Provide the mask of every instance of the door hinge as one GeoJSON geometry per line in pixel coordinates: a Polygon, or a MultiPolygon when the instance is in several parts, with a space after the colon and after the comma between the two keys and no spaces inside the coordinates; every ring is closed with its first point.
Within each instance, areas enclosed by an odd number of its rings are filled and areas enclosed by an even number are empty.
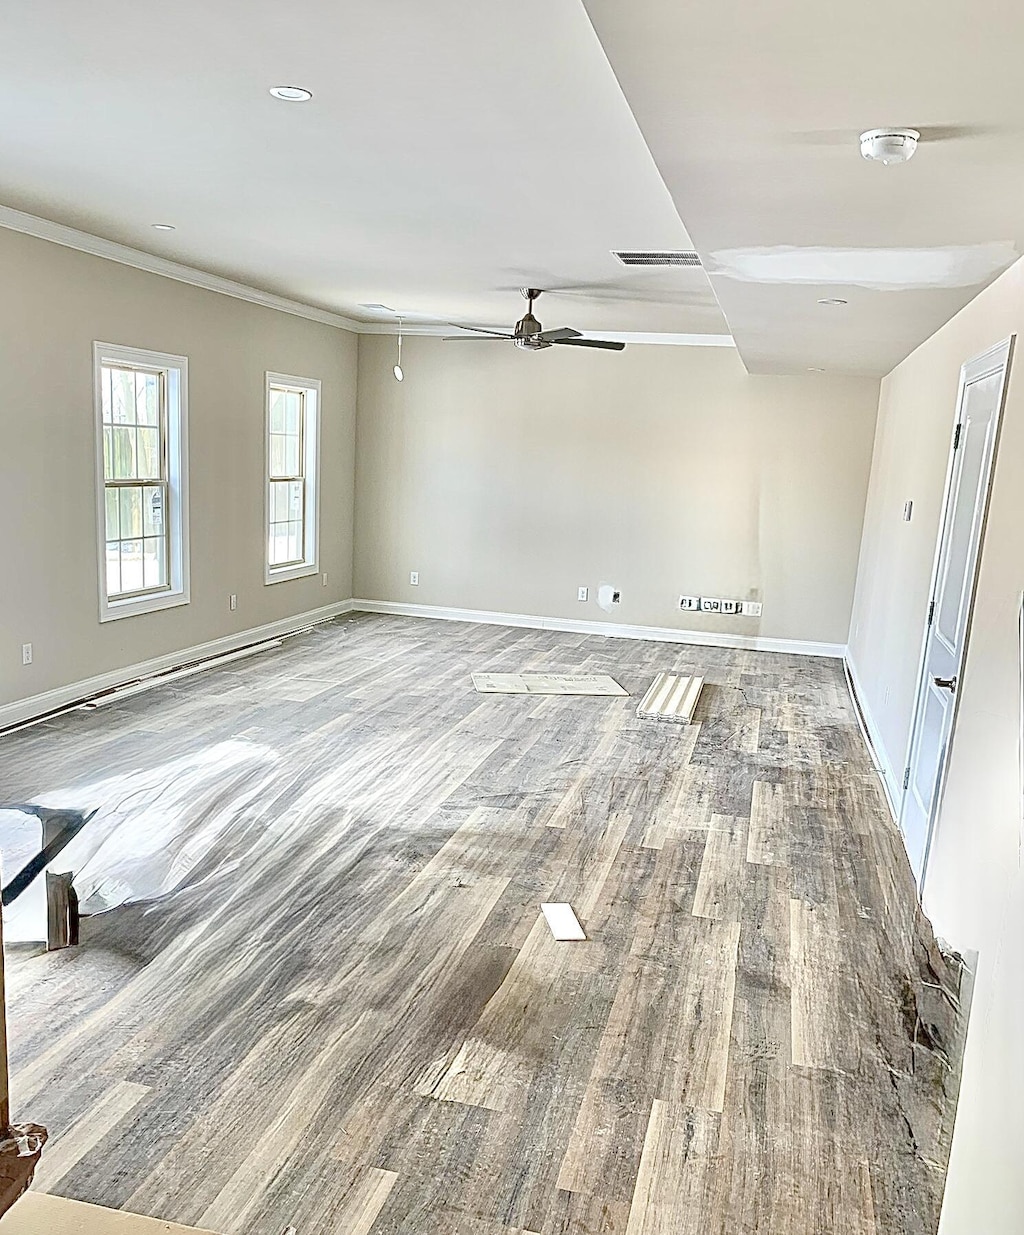
{"type": "Polygon", "coordinates": [[[953,450],[958,449],[961,437],[962,423],[958,422],[955,428],[953,442],[953,450]]]}
{"type": "Polygon", "coordinates": [[[927,625],[931,626],[933,622],[936,604],[934,598],[929,604],[927,619],[927,625]]]}
{"type": "Polygon", "coordinates": [[[909,786],[911,771],[909,765],[905,770],[903,781],[903,789],[906,790],[909,786]]]}

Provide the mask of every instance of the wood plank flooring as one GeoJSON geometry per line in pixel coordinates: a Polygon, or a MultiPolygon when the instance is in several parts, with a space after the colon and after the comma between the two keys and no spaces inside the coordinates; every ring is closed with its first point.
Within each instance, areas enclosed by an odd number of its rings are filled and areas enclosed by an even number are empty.
{"type": "Polygon", "coordinates": [[[88,862],[96,897],[107,904],[138,863],[166,857],[158,896],[83,920],[82,947],[49,955],[21,948],[8,957],[14,1115],[50,1126],[39,1186],[64,1196],[232,1235],[516,1235],[935,1235],[947,1148],[949,1071],[915,1043],[922,983],[953,983],[916,904],[909,870],[866,754],[837,661],[360,614],[286,641],[282,648],[91,711],[67,715],[0,741],[0,799],[95,806],[103,846],[88,862]],[[611,673],[631,697],[480,696],[472,672],[611,673]],[[635,706],[658,671],[706,678],[693,726],[638,720],[635,706]],[[588,941],[555,942],[539,910],[547,901],[573,904],[588,941]]]}

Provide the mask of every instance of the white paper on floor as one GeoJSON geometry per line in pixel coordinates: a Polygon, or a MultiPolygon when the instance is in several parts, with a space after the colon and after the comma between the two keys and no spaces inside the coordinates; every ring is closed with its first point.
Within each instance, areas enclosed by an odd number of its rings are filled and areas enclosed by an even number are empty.
{"type": "Polygon", "coordinates": [[[541,908],[554,937],[557,941],[581,941],[586,940],[586,935],[569,903],[542,903],[541,908]]]}
{"type": "Polygon", "coordinates": [[[683,723],[691,723],[704,682],[703,677],[688,677],[662,672],[655,679],[637,709],[637,716],[646,719],[668,720],[683,723]]]}
{"type": "Polygon", "coordinates": [[[624,690],[610,675],[600,674],[578,675],[564,674],[474,673],[472,677],[474,688],[481,693],[618,696],[628,696],[628,691],[624,690]]]}

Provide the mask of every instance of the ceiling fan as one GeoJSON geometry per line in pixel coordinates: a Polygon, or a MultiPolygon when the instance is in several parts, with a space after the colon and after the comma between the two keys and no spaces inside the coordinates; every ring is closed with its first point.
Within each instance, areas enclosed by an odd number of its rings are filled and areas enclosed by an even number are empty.
{"type": "Polygon", "coordinates": [[[621,351],[625,346],[624,342],[583,338],[581,332],[567,327],[545,331],[533,313],[533,303],[542,294],[541,290],[530,288],[521,288],[522,293],[528,302],[527,312],[515,325],[513,333],[502,333],[469,326],[462,326],[458,328],[477,332],[477,339],[466,335],[446,336],[444,341],[476,341],[511,340],[518,347],[531,350],[537,350],[554,345],[563,345],[621,351]]]}

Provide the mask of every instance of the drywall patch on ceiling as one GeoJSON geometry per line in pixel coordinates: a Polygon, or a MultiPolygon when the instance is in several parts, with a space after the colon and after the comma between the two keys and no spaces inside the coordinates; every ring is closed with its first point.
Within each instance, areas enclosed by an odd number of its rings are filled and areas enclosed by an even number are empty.
{"type": "Polygon", "coordinates": [[[711,254],[705,265],[707,272],[742,281],[759,283],[852,286],[873,290],[904,290],[969,287],[988,282],[1020,257],[1013,241],[1003,241],[933,248],[836,248],[787,246],[720,250],[711,254]]]}

